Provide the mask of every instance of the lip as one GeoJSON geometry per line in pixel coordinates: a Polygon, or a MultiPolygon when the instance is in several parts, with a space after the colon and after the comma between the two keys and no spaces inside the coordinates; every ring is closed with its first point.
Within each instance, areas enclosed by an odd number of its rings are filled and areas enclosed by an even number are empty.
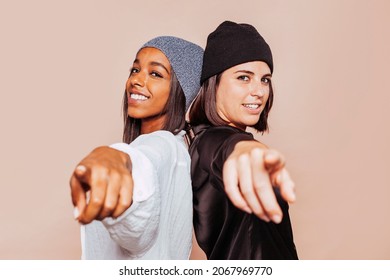
{"type": "Polygon", "coordinates": [[[263,109],[262,108],[262,103],[258,103],[254,102],[255,103],[243,103],[242,106],[245,110],[247,112],[251,114],[258,115],[256,114],[260,114],[263,109]],[[256,108],[251,108],[244,105],[258,105],[258,107],[256,108]]]}
{"type": "Polygon", "coordinates": [[[129,104],[138,104],[146,101],[151,97],[137,90],[134,89],[132,90],[131,91],[127,93],[128,103],[129,104]],[[132,95],[130,94],[135,94],[143,96],[147,98],[147,100],[144,100],[134,99],[130,97],[132,95]]]}
{"type": "Polygon", "coordinates": [[[130,94],[136,94],[144,96],[148,98],[150,98],[150,94],[146,94],[134,88],[132,88],[131,87],[130,92],[127,93],[130,94]]]}

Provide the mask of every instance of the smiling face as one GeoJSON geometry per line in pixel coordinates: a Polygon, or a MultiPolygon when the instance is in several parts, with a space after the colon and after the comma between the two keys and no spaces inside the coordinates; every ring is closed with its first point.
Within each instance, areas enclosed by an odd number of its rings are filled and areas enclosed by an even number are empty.
{"type": "Polygon", "coordinates": [[[267,64],[261,61],[253,61],[234,66],[224,71],[221,76],[216,93],[216,103],[218,115],[231,126],[245,130],[247,126],[254,126],[259,120],[261,112],[263,111],[268,99],[270,91],[271,71],[267,64]]]}
{"type": "Polygon", "coordinates": [[[167,114],[163,111],[167,102],[170,93],[171,73],[171,66],[166,56],[159,49],[147,47],[140,50],[137,55],[132,67],[130,71],[130,75],[126,84],[126,89],[128,104],[128,116],[137,119],[141,119],[141,134],[153,132],[162,128],[167,114]]]}

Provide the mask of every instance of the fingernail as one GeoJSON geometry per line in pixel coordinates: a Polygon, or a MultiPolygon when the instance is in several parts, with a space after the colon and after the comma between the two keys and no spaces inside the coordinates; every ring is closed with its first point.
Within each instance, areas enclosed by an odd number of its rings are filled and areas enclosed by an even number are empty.
{"type": "Polygon", "coordinates": [[[76,220],[77,220],[80,215],[79,211],[77,207],[74,207],[73,213],[75,221],[76,220]]]}
{"type": "Polygon", "coordinates": [[[252,210],[247,206],[246,208],[245,206],[243,210],[246,212],[250,214],[252,214],[252,210]]]}
{"type": "Polygon", "coordinates": [[[76,168],[77,171],[82,173],[86,171],[87,170],[85,166],[83,165],[78,165],[76,168]]]}
{"type": "Polygon", "coordinates": [[[270,222],[270,219],[265,215],[261,216],[260,218],[266,222],[270,222]]]}
{"type": "Polygon", "coordinates": [[[291,198],[292,201],[295,201],[296,200],[296,196],[295,193],[292,193],[291,198]]]}
{"type": "Polygon", "coordinates": [[[273,222],[279,224],[281,222],[282,218],[280,215],[276,214],[277,215],[273,215],[272,218],[273,222]]]}

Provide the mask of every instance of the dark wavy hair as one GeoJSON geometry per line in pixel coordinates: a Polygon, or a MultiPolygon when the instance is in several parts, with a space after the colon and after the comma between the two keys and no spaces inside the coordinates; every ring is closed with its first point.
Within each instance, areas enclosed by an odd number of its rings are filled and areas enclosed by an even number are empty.
{"type": "MultiPolygon", "coordinates": [[[[222,73],[216,75],[211,77],[204,82],[201,87],[198,95],[192,105],[189,114],[189,121],[191,126],[194,126],[202,124],[206,124],[214,126],[228,125],[229,124],[225,121],[218,115],[216,103],[216,93],[220,80],[222,73]]],[[[268,131],[268,115],[272,107],[273,103],[273,88],[270,80],[269,88],[270,86],[269,96],[266,104],[260,116],[259,120],[256,124],[251,127],[258,131],[263,133],[268,131]]]]}
{"type": "MultiPolygon", "coordinates": [[[[176,134],[185,128],[185,107],[186,101],[185,97],[184,92],[177,79],[176,75],[172,69],[170,84],[170,91],[169,96],[167,102],[160,115],[164,114],[168,115],[162,128],[162,130],[166,130],[176,134]]],[[[123,116],[124,120],[123,141],[126,143],[130,143],[136,139],[140,135],[141,121],[140,119],[136,119],[128,116],[128,102],[126,88],[123,99],[123,116]]]]}

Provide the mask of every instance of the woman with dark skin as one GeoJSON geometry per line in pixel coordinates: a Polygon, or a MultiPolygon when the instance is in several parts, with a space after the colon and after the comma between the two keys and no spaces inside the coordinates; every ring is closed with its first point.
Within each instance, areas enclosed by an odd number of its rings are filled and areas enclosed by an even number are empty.
{"type": "Polygon", "coordinates": [[[93,151],[79,163],[72,175],[70,183],[73,203],[75,207],[75,217],[82,225],[82,251],[84,259],[189,259],[192,241],[192,199],[190,172],[190,159],[184,139],[185,112],[199,90],[199,83],[203,53],[203,49],[195,44],[176,37],[164,36],[155,38],[144,44],[138,52],[131,68],[125,91],[123,104],[124,124],[123,143],[114,144],[109,147],[99,147],[93,151]]]}
{"type": "Polygon", "coordinates": [[[288,203],[295,200],[294,185],[277,154],[267,150],[266,146],[256,140],[246,129],[250,127],[262,132],[268,129],[267,120],[273,99],[273,91],[271,82],[273,67],[272,54],[269,46],[253,26],[226,21],[209,35],[205,51],[201,81],[201,89],[190,110],[189,117],[195,135],[190,148],[194,212],[194,228],[197,241],[209,259],[298,259],[294,243],[288,211],[288,203]],[[274,190],[271,185],[279,187],[274,190]]]}

